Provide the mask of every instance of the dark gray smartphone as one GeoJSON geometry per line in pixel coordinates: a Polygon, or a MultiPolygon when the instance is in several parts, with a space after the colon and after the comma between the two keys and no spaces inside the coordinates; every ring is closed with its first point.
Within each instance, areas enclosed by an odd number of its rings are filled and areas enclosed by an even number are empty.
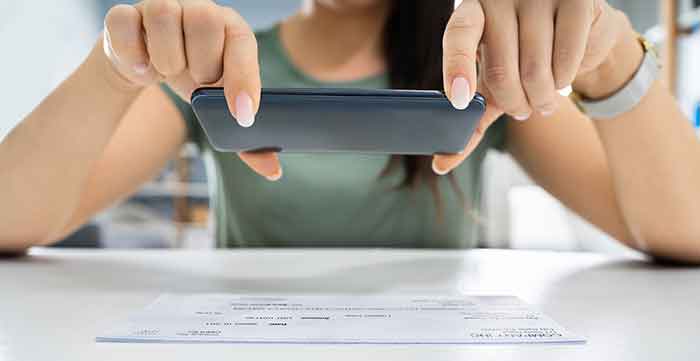
{"type": "Polygon", "coordinates": [[[248,128],[240,127],[231,115],[222,88],[199,88],[193,94],[191,100],[192,107],[205,133],[214,149],[225,152],[272,150],[284,152],[344,152],[425,155],[462,152],[485,110],[485,99],[478,93],[466,110],[456,110],[441,92],[416,90],[318,89],[263,89],[259,108],[254,125],[248,128]]]}

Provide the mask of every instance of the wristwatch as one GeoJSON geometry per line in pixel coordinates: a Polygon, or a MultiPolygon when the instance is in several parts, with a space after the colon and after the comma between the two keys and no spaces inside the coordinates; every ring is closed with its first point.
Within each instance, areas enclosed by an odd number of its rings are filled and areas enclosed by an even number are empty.
{"type": "Polygon", "coordinates": [[[640,103],[643,97],[647,94],[657,78],[661,69],[658,53],[652,43],[640,35],[638,40],[643,48],[645,54],[642,62],[636,73],[630,81],[620,90],[611,96],[607,98],[599,100],[590,100],[586,99],[574,91],[571,92],[570,97],[574,103],[578,106],[579,110],[593,119],[609,119],[617,117],[630,111],[640,103]]]}

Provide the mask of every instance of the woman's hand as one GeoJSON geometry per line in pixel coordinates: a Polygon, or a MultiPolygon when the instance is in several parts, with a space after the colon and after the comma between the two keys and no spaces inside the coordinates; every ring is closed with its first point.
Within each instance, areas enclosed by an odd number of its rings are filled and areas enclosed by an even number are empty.
{"type": "Polygon", "coordinates": [[[464,0],[452,15],[444,35],[443,44],[444,89],[452,104],[459,109],[466,108],[477,90],[487,97],[488,108],[476,131],[463,153],[454,155],[436,155],[432,166],[437,174],[446,174],[460,164],[477,146],[489,126],[501,115],[505,113],[518,120],[526,120],[535,112],[547,117],[556,111],[558,91],[574,83],[578,77],[594,72],[604,63],[622,35],[632,34],[629,23],[624,14],[614,9],[604,0],[464,0]],[[477,80],[477,63],[481,72],[477,80]]]}
{"type": "MultiPolygon", "coordinates": [[[[133,6],[119,5],[112,8],[106,16],[103,44],[105,52],[113,67],[129,87],[144,87],[164,81],[185,100],[189,101],[192,91],[203,85],[224,87],[227,102],[234,117],[241,126],[248,127],[252,125],[259,106],[261,87],[256,39],[250,27],[239,14],[230,8],[220,6],[209,0],[144,0],[133,6]]],[[[276,153],[241,153],[240,156],[253,170],[271,180],[276,180],[282,176],[276,153]]]]}

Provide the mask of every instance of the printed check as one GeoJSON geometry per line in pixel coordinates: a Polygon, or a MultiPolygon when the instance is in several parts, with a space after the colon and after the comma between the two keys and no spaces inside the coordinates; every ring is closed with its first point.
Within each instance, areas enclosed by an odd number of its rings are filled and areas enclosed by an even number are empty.
{"type": "Polygon", "coordinates": [[[515,297],[509,296],[351,296],[336,295],[316,296],[273,296],[208,294],[182,295],[166,294],[110,332],[97,337],[97,342],[270,343],[321,343],[328,344],[345,343],[368,344],[509,344],[532,343],[582,343],[586,341],[570,333],[552,320],[515,297]]]}

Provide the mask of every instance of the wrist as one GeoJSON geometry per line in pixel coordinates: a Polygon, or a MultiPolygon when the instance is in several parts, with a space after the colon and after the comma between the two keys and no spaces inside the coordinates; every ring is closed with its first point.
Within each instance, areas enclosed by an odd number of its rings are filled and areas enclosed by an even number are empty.
{"type": "Polygon", "coordinates": [[[593,70],[578,76],[572,85],[573,90],[585,98],[590,100],[603,99],[613,95],[623,88],[631,80],[638,71],[644,57],[644,50],[639,41],[638,35],[630,26],[626,26],[624,31],[620,35],[616,44],[602,63],[593,70]]]}

